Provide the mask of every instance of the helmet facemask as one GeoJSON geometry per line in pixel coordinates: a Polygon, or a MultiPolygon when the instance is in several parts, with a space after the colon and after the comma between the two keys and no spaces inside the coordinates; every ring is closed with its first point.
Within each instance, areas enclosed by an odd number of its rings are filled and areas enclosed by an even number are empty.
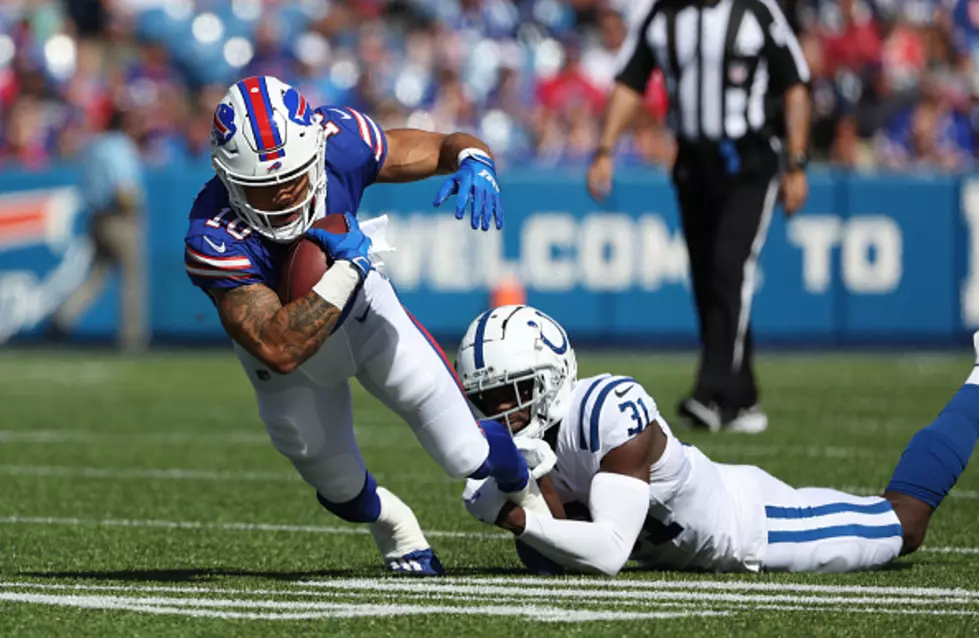
{"type": "Polygon", "coordinates": [[[553,368],[543,368],[536,370],[529,370],[481,380],[474,389],[467,392],[470,401],[483,418],[500,421],[505,424],[514,436],[533,438],[541,438],[546,430],[556,423],[558,419],[550,417],[551,407],[564,379],[562,373],[553,368]]]}
{"type": "Polygon", "coordinates": [[[315,130],[319,139],[317,153],[301,166],[291,171],[263,177],[252,177],[231,173],[216,156],[212,162],[216,172],[228,191],[230,203],[235,212],[256,232],[276,242],[287,243],[294,241],[313,225],[317,203],[325,197],[326,187],[325,158],[325,142],[321,128],[316,125],[315,130]],[[305,176],[309,179],[305,194],[295,203],[281,210],[268,210],[254,206],[249,200],[247,189],[279,185],[285,187],[305,176]],[[292,215],[297,215],[294,220],[282,223],[292,215]]]}

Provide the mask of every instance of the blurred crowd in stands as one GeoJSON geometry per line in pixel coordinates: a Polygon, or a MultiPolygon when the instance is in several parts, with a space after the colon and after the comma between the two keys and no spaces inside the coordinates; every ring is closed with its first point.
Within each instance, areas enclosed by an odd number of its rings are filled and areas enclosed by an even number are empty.
{"type": "MultiPolygon", "coordinates": [[[[39,168],[76,157],[88,137],[106,128],[117,112],[149,166],[206,161],[213,108],[229,84],[244,75],[273,74],[297,86],[314,104],[342,103],[370,112],[382,125],[471,131],[485,138],[508,165],[581,166],[588,160],[596,140],[604,98],[611,85],[616,55],[640,0],[3,0],[0,4],[0,165],[39,168]]],[[[979,127],[979,0],[778,0],[798,34],[813,73],[813,158],[855,168],[884,167],[962,170],[973,164],[979,127]]],[[[663,82],[655,75],[646,96],[644,113],[619,153],[622,163],[669,165],[674,145],[663,127],[667,106],[663,82]]]]}

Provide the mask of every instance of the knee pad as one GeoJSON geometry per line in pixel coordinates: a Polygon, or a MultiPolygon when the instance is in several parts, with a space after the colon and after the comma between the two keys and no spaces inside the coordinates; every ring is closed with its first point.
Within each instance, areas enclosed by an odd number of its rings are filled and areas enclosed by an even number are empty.
{"type": "Polygon", "coordinates": [[[315,395],[311,389],[299,386],[274,393],[258,395],[258,411],[274,448],[282,454],[292,460],[301,460],[313,457],[325,446],[326,440],[316,409],[315,395]]]}
{"type": "Polygon", "coordinates": [[[291,458],[292,463],[305,481],[312,486],[325,498],[331,502],[342,503],[354,499],[364,486],[364,475],[367,469],[359,454],[329,454],[323,451],[316,456],[301,459],[291,458]]]}
{"type": "Polygon", "coordinates": [[[381,505],[380,499],[377,493],[377,486],[375,478],[367,471],[364,483],[359,494],[351,500],[339,503],[328,500],[317,490],[317,499],[324,508],[343,520],[354,523],[374,523],[380,515],[381,505]]]}

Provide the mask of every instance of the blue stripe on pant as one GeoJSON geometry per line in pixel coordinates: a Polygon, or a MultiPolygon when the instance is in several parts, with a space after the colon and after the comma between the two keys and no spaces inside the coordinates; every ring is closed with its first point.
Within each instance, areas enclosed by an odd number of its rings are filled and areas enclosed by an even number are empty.
{"type": "Polygon", "coordinates": [[[902,527],[889,502],[885,499],[853,497],[851,502],[844,501],[849,495],[824,488],[804,488],[796,491],[797,503],[813,503],[795,506],[771,505],[765,507],[767,527],[767,546],[764,564],[766,570],[775,571],[836,573],[878,567],[898,557],[903,541],[902,527]],[[818,502],[827,496],[836,496],[841,501],[818,502]]]}
{"type": "MultiPolygon", "coordinates": [[[[806,529],[768,531],[768,543],[793,543],[808,542],[837,537],[852,537],[876,539],[903,535],[900,524],[872,525],[858,523],[834,524],[826,522],[825,518],[837,514],[845,514],[870,516],[884,514],[892,510],[889,501],[883,499],[874,503],[858,503],[842,502],[802,507],[765,506],[766,518],[783,521],[790,520],[812,519],[812,526],[806,529]]],[[[778,526],[770,524],[769,527],[778,526]]]]}
{"type": "Polygon", "coordinates": [[[793,519],[808,518],[840,513],[880,514],[892,509],[888,501],[882,500],[876,503],[864,504],[842,502],[810,507],[793,507],[765,506],[767,518],[786,519],[793,519]]]}
{"type": "Polygon", "coordinates": [[[837,537],[854,537],[872,539],[877,539],[895,536],[902,537],[902,529],[900,525],[890,525],[876,526],[853,524],[831,526],[805,530],[791,531],[768,531],[768,540],[769,544],[782,543],[797,543],[814,541],[837,537]]]}

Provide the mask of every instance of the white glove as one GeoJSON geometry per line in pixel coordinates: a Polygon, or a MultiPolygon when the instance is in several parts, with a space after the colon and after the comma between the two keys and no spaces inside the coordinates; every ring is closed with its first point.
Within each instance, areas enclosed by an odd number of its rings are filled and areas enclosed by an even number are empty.
{"type": "Polygon", "coordinates": [[[524,459],[534,479],[538,479],[547,474],[555,467],[557,460],[556,454],[544,440],[539,439],[515,436],[513,440],[524,459]]]}
{"type": "Polygon", "coordinates": [[[474,479],[467,480],[462,496],[467,511],[475,518],[489,525],[495,525],[500,513],[507,501],[507,496],[498,487],[494,479],[487,478],[478,480],[474,479]]]}
{"type": "Polygon", "coordinates": [[[535,479],[531,477],[528,481],[528,485],[521,491],[513,493],[503,493],[492,478],[478,480],[472,479],[467,480],[462,496],[467,511],[475,518],[489,525],[495,525],[504,506],[508,500],[525,509],[547,517],[553,516],[545,500],[535,479]]]}
{"type": "Polygon", "coordinates": [[[543,516],[552,517],[550,509],[542,494],[536,479],[532,475],[529,479],[527,485],[523,490],[505,495],[509,500],[526,510],[532,511],[543,516]]]}

